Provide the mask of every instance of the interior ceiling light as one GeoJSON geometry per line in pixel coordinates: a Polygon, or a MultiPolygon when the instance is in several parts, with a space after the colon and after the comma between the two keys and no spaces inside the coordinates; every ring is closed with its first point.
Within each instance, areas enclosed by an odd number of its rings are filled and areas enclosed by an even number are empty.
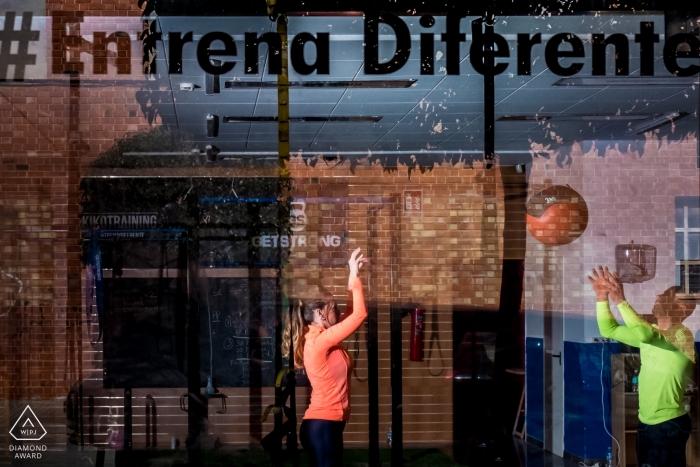
{"type": "MultiPolygon", "coordinates": [[[[350,81],[317,81],[289,82],[289,87],[317,87],[340,88],[406,88],[410,87],[416,83],[417,79],[410,79],[406,80],[372,80],[350,81]]],[[[225,82],[225,89],[231,89],[251,87],[260,88],[277,88],[278,85],[276,81],[238,81],[230,80],[225,82]]]]}
{"type": "Polygon", "coordinates": [[[578,78],[562,78],[555,82],[552,86],[569,86],[592,87],[620,87],[653,86],[676,87],[689,87],[699,83],[697,77],[686,78],[674,77],[580,77],[578,78]]]}
{"type": "Polygon", "coordinates": [[[548,116],[526,115],[507,115],[499,117],[496,121],[545,121],[550,120],[553,116],[548,116]]]}
{"type": "Polygon", "coordinates": [[[590,115],[582,114],[580,115],[574,114],[568,115],[541,116],[535,115],[524,115],[502,116],[497,119],[497,121],[547,121],[551,120],[562,121],[623,121],[644,120],[655,117],[660,116],[660,114],[643,114],[621,115],[602,115],[596,114],[590,115]]]}
{"type": "MultiPolygon", "coordinates": [[[[371,122],[375,123],[381,120],[383,116],[307,116],[303,117],[290,117],[289,122],[371,122]]],[[[251,117],[245,116],[223,116],[223,123],[234,122],[278,122],[278,116],[255,116],[251,117]]]]}
{"type": "Polygon", "coordinates": [[[609,115],[558,115],[550,116],[528,115],[510,115],[502,116],[497,119],[498,122],[541,122],[554,120],[559,121],[641,121],[627,131],[628,135],[634,134],[638,135],[676,121],[689,115],[687,112],[677,111],[672,111],[662,114],[653,114],[609,115]]]}
{"type": "Polygon", "coordinates": [[[634,126],[629,129],[628,134],[634,134],[638,135],[643,133],[660,127],[669,124],[689,115],[687,112],[673,111],[664,114],[649,118],[634,126]]]}

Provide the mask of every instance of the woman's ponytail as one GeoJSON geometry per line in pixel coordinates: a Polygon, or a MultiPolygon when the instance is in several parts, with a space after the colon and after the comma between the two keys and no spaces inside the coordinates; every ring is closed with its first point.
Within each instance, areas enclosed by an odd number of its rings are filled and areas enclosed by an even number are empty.
{"type": "Polygon", "coordinates": [[[289,319],[283,333],[282,352],[283,358],[290,358],[290,346],[293,350],[294,367],[299,369],[304,368],[303,357],[305,338],[308,327],[304,319],[304,304],[302,300],[297,300],[292,310],[291,319],[289,319]]]}
{"type": "Polygon", "coordinates": [[[303,356],[306,337],[308,330],[308,325],[314,322],[314,314],[315,310],[322,310],[325,316],[331,308],[335,307],[335,302],[330,295],[328,298],[320,299],[303,300],[299,299],[295,302],[290,320],[288,318],[282,337],[282,354],[283,358],[290,358],[290,353],[293,353],[294,367],[298,369],[304,368],[303,356]]]}

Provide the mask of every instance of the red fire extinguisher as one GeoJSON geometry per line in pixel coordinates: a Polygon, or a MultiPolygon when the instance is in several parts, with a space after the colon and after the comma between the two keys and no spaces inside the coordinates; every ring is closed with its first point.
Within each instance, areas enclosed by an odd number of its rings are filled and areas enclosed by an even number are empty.
{"type": "Polygon", "coordinates": [[[410,361],[419,362],[423,362],[424,340],[423,342],[424,326],[424,322],[425,310],[418,304],[411,312],[410,341],[410,361]]]}

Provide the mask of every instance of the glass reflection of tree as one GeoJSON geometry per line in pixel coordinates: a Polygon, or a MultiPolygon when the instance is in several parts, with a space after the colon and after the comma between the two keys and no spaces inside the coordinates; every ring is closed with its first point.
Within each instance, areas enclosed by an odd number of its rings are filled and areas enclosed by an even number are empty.
{"type": "MultiPolygon", "coordinates": [[[[570,120],[566,120],[566,116],[562,116],[562,120],[558,122],[556,116],[542,118],[527,134],[527,149],[533,157],[553,158],[554,162],[561,168],[572,163],[572,156],[575,146],[579,145],[582,153],[587,153],[595,149],[600,157],[604,157],[609,149],[614,149],[626,154],[637,154],[640,158],[644,155],[648,141],[647,136],[649,132],[636,133],[622,131],[625,137],[621,137],[620,122],[612,120],[592,120],[588,121],[581,119],[581,125],[573,126],[570,120]]],[[[664,141],[675,143],[694,140],[695,132],[679,130],[676,121],[669,119],[668,123],[662,125],[650,131],[652,138],[657,144],[657,148],[661,147],[664,141]]],[[[628,128],[635,124],[629,123],[628,128]]]]}

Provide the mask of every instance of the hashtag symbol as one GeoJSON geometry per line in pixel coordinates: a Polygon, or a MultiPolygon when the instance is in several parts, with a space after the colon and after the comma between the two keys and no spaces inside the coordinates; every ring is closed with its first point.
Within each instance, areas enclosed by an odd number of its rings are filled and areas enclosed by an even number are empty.
{"type": "Polygon", "coordinates": [[[18,81],[24,79],[25,67],[36,63],[36,55],[28,53],[29,42],[39,40],[39,31],[31,31],[32,12],[24,12],[22,16],[22,23],[19,30],[14,29],[16,12],[7,12],[5,16],[4,29],[0,31],[0,80],[7,79],[9,65],[14,65],[14,80],[18,81]],[[12,53],[12,43],[18,43],[17,53],[12,53]]]}

